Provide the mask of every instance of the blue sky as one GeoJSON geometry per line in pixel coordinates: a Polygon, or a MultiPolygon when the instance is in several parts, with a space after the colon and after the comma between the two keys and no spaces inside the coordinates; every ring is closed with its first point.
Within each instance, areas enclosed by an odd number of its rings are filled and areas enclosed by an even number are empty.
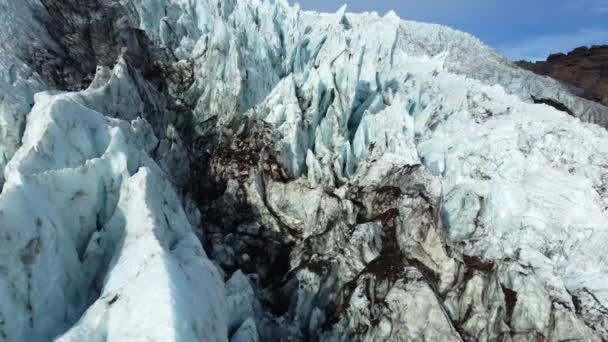
{"type": "Polygon", "coordinates": [[[298,2],[303,9],[335,12],[346,2],[349,12],[375,11],[382,15],[392,9],[403,19],[437,23],[447,25],[473,34],[511,59],[545,59],[549,53],[566,52],[581,45],[608,44],[608,0],[340,0],[289,0],[293,3],[298,2]]]}

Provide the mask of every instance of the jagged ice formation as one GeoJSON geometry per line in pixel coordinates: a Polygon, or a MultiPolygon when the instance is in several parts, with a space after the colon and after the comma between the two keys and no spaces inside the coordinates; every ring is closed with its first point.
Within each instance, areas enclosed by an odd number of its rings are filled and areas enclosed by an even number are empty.
{"type": "Polygon", "coordinates": [[[560,83],[522,70],[469,35],[436,25],[404,21],[394,15],[304,12],[283,2],[188,0],[0,0],[0,163],[3,170],[0,215],[0,341],[117,341],[130,340],[229,341],[306,340],[341,341],[608,341],[608,260],[601,251],[608,241],[608,132],[608,108],[573,95],[560,83]]]}

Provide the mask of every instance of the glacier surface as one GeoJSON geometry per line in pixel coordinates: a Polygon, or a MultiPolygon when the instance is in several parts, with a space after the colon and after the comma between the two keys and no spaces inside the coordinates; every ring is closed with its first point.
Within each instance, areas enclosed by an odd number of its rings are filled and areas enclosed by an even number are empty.
{"type": "Polygon", "coordinates": [[[600,341],[608,339],[608,258],[601,251],[608,241],[608,108],[574,96],[560,83],[522,70],[470,35],[437,25],[403,21],[393,13],[350,14],[345,7],[332,14],[303,11],[282,1],[234,0],[90,0],[84,1],[0,0],[0,85],[0,245],[0,341],[264,341],[268,340],[379,341],[600,341]],[[570,113],[540,103],[561,103],[570,113]]]}

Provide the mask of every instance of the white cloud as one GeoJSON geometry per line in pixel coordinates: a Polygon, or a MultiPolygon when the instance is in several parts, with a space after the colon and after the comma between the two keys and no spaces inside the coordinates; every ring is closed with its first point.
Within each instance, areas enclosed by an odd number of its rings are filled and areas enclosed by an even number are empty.
{"type": "Polygon", "coordinates": [[[579,46],[587,46],[597,44],[605,44],[608,40],[608,29],[584,29],[576,32],[568,33],[549,34],[532,37],[513,44],[509,44],[498,47],[499,51],[512,60],[544,60],[550,53],[562,52],[566,53],[579,46]]]}

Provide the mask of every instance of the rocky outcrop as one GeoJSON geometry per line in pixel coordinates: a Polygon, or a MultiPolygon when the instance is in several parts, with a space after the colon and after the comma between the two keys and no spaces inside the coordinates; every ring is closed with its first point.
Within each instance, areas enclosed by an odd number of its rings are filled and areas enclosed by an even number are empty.
{"type": "Polygon", "coordinates": [[[518,65],[541,75],[549,76],[564,83],[576,94],[580,96],[603,104],[608,106],[608,45],[597,45],[599,46],[583,47],[577,48],[567,54],[561,53],[550,55],[546,61],[529,62],[523,61],[517,62],[518,65]]]}

